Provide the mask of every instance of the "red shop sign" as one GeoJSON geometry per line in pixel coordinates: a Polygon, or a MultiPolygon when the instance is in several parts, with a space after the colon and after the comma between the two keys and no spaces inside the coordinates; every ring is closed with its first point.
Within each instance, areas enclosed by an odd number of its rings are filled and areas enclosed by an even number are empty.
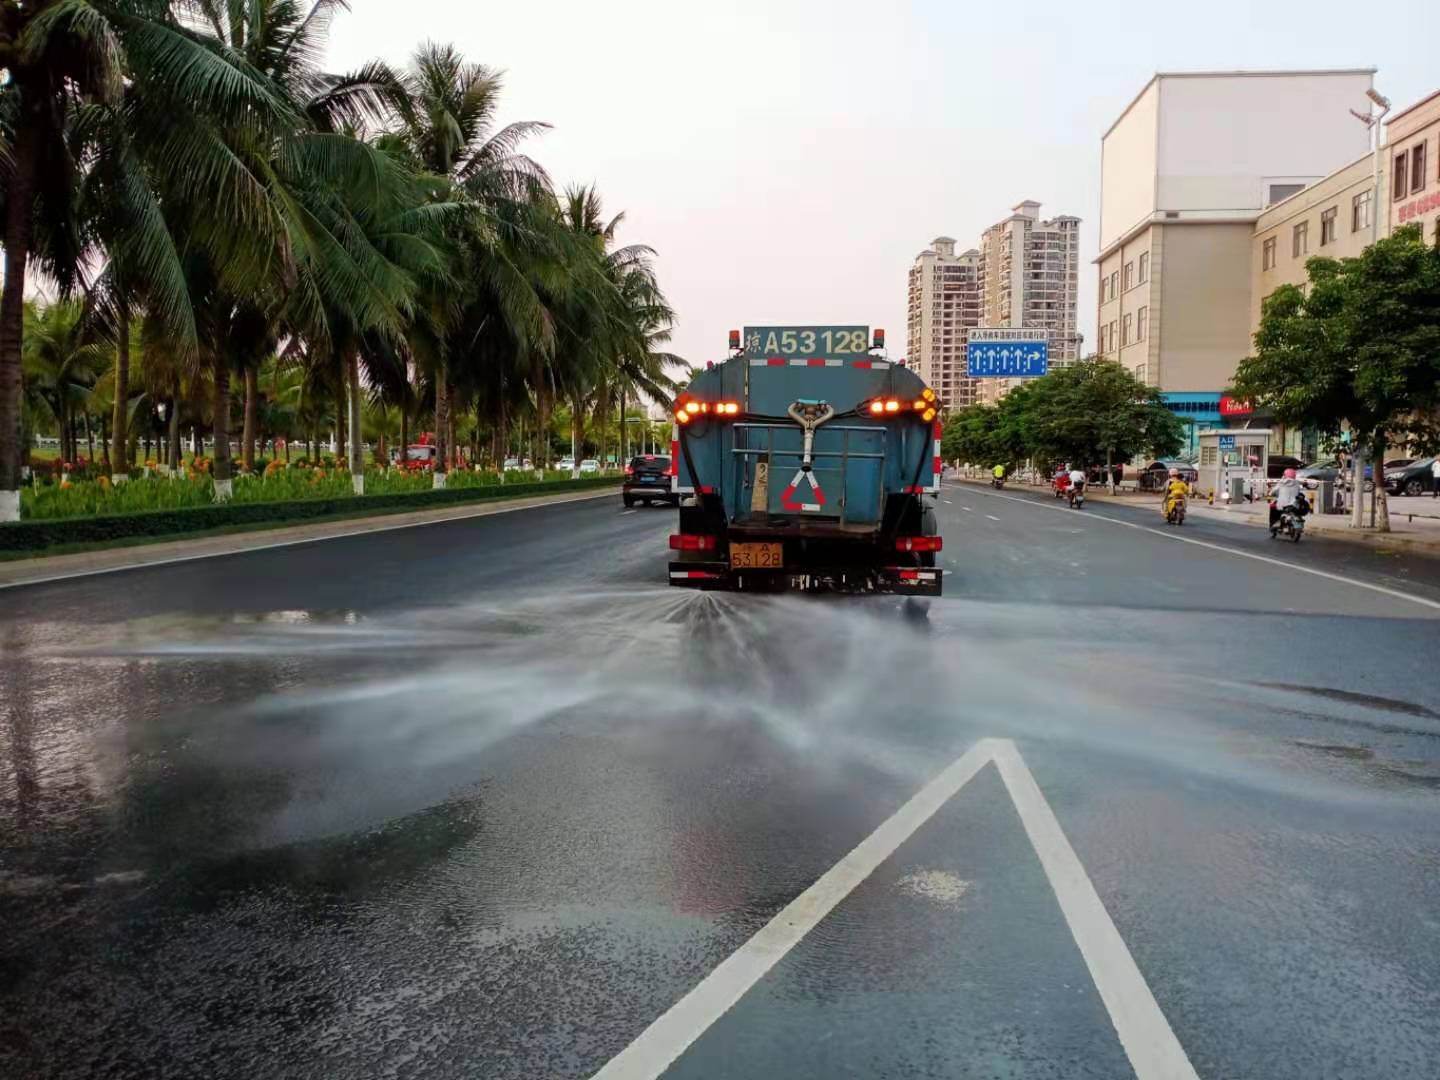
{"type": "Polygon", "coordinates": [[[1252,404],[1246,400],[1236,399],[1226,395],[1221,395],[1219,405],[1219,411],[1222,416],[1241,416],[1253,414],[1252,404]]]}

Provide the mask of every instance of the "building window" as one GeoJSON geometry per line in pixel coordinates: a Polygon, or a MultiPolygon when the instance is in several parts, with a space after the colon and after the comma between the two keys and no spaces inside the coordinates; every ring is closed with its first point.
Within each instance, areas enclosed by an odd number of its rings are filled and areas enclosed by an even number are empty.
{"type": "Polygon", "coordinates": [[[1108,324],[1108,334],[1111,350],[1115,350],[1117,339],[1117,321],[1111,320],[1108,324]]]}
{"type": "Polygon", "coordinates": [[[1272,205],[1289,197],[1304,189],[1305,185],[1301,183],[1278,183],[1269,185],[1267,205],[1272,205]]]}
{"type": "Polygon", "coordinates": [[[1144,284],[1148,279],[1149,261],[1149,252],[1140,254],[1138,262],[1138,283],[1144,284]]]}
{"type": "Polygon", "coordinates": [[[1336,220],[1338,211],[1338,207],[1332,207],[1322,212],[1320,220],[1321,227],[1320,232],[1320,247],[1336,242],[1336,220]]]}
{"type": "Polygon", "coordinates": [[[1267,271],[1273,269],[1276,264],[1276,255],[1277,241],[1275,237],[1271,237],[1263,241],[1262,248],[1262,270],[1267,271]]]}
{"type": "Polygon", "coordinates": [[[1136,379],[1142,383],[1147,382],[1147,365],[1143,363],[1136,366],[1133,370],[1136,379]]]}
{"type": "Polygon", "coordinates": [[[1294,225],[1292,237],[1292,256],[1298,258],[1308,253],[1308,221],[1294,225]]]}
{"type": "Polygon", "coordinates": [[[1113,299],[1118,294],[1119,288],[1119,270],[1112,272],[1110,276],[1110,292],[1113,299]]]}
{"type": "Polygon", "coordinates": [[[1393,189],[1393,199],[1397,201],[1404,198],[1408,192],[1407,179],[1407,165],[1409,157],[1408,152],[1402,152],[1394,156],[1393,189]]]}
{"type": "Polygon", "coordinates": [[[1418,192],[1424,189],[1426,182],[1426,155],[1427,145],[1424,141],[1411,149],[1411,192],[1418,192]]]}
{"type": "Polygon", "coordinates": [[[1363,228],[1370,228],[1372,223],[1373,203],[1373,191],[1368,190],[1354,196],[1352,200],[1352,232],[1356,232],[1363,228]]]}
{"type": "Polygon", "coordinates": [[[1148,307],[1141,306],[1138,310],[1136,318],[1136,341],[1142,341],[1146,340],[1148,332],[1148,307]]]}
{"type": "Polygon", "coordinates": [[[1123,274],[1123,289],[1127,291],[1134,286],[1134,262],[1128,262],[1124,265],[1123,274]]]}
{"type": "Polygon", "coordinates": [[[1122,316],[1121,342],[1122,346],[1130,344],[1132,340],[1133,320],[1132,314],[1127,313],[1122,316]]]}

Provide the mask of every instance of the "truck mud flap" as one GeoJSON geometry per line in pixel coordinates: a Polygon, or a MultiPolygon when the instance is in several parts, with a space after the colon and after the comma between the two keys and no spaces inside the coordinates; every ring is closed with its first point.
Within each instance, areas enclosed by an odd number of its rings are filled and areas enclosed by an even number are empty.
{"type": "Polygon", "coordinates": [[[878,570],[876,576],[876,592],[935,597],[942,596],[943,570],[939,567],[883,567],[878,570]]]}

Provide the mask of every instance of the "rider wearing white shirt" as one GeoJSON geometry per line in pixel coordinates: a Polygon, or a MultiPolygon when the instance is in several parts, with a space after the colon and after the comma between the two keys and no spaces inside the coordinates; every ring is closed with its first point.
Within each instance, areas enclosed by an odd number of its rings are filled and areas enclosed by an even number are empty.
{"type": "Polygon", "coordinates": [[[1084,471],[1077,468],[1072,468],[1069,474],[1070,483],[1072,488],[1078,491],[1083,489],[1086,483],[1086,475],[1084,471]]]}

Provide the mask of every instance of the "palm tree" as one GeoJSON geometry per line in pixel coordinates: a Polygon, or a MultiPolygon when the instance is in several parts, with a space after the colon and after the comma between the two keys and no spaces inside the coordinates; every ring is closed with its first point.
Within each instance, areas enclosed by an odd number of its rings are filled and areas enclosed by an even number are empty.
{"type": "Polygon", "coordinates": [[[539,222],[535,210],[550,186],[541,167],[516,150],[524,140],[549,126],[539,122],[516,122],[497,129],[496,118],[502,85],[501,74],[482,65],[466,62],[453,46],[426,43],[418,49],[402,79],[405,93],[398,106],[403,122],[396,135],[417,167],[435,182],[435,198],[463,198],[471,208],[462,237],[461,272],[456,277],[466,285],[460,304],[448,305],[431,296],[425,305],[426,317],[415,329],[412,345],[416,358],[433,366],[435,389],[435,429],[439,445],[434,484],[443,488],[454,449],[450,444],[452,390],[460,365],[477,365],[481,346],[502,341],[544,349],[549,320],[543,304],[515,255],[539,222]]]}
{"type": "MultiPolygon", "coordinates": [[[[6,5],[0,64],[10,75],[0,92],[0,178],[3,182],[5,268],[0,300],[0,521],[17,520],[21,446],[23,302],[30,260],[67,289],[78,276],[80,241],[74,228],[77,166],[66,135],[77,108],[90,103],[125,109],[139,130],[169,126],[156,118],[196,125],[225,122],[252,132],[263,131],[285,111],[283,101],[235,57],[183,24],[165,0],[37,0],[33,3],[6,5]]],[[[218,198],[213,179],[227,171],[212,142],[191,144],[185,162],[174,156],[166,163],[206,190],[207,209],[216,225],[232,224],[244,205],[218,198]]]]}
{"type": "Polygon", "coordinates": [[[72,463],[80,457],[76,429],[76,416],[85,414],[94,385],[108,362],[108,347],[90,334],[84,306],[80,301],[62,299],[43,305],[28,303],[25,308],[26,324],[23,361],[29,397],[36,408],[48,414],[59,429],[61,459],[72,463]]]}

